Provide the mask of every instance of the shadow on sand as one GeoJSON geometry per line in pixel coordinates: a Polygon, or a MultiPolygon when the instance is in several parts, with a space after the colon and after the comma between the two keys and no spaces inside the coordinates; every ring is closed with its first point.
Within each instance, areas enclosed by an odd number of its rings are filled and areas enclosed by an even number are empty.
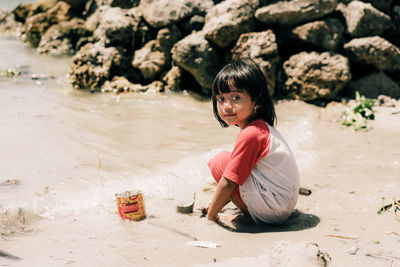
{"type": "Polygon", "coordinates": [[[279,225],[265,224],[253,224],[249,225],[233,223],[229,224],[219,221],[218,224],[222,227],[230,231],[236,232],[247,233],[252,233],[275,232],[298,231],[312,228],[318,225],[320,221],[319,217],[311,214],[307,214],[297,210],[294,210],[291,215],[284,223],[279,225]]]}

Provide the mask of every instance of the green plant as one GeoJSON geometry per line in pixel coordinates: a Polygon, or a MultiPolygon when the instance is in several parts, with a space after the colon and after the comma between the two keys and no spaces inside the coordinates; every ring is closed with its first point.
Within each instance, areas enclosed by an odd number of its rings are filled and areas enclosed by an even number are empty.
{"type": "Polygon", "coordinates": [[[17,69],[13,68],[10,68],[6,69],[2,71],[0,71],[0,77],[11,77],[20,75],[20,73],[17,69]]]}
{"type": "Polygon", "coordinates": [[[363,95],[362,98],[357,90],[356,92],[356,98],[354,102],[350,102],[348,106],[344,111],[344,117],[342,121],[342,125],[347,126],[353,126],[354,130],[358,131],[367,129],[367,120],[374,120],[375,116],[374,115],[373,106],[376,100],[365,98],[363,95]]]}

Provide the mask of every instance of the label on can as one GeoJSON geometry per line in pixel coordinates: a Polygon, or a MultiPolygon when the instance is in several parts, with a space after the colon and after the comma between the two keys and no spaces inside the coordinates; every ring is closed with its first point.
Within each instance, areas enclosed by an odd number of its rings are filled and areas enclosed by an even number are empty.
{"type": "Polygon", "coordinates": [[[142,220],[146,218],[145,206],[144,205],[143,194],[139,191],[126,191],[122,193],[115,194],[118,212],[121,218],[126,219],[137,221],[142,220]]]}

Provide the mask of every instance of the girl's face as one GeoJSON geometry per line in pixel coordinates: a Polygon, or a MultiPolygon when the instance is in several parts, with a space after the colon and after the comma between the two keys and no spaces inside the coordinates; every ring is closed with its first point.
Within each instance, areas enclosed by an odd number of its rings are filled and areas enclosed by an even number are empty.
{"type": "Polygon", "coordinates": [[[216,99],[218,114],[222,120],[229,125],[237,125],[242,129],[246,127],[249,122],[248,121],[250,117],[254,112],[255,104],[247,93],[239,90],[235,88],[231,88],[233,89],[229,92],[216,95],[216,99]]]}

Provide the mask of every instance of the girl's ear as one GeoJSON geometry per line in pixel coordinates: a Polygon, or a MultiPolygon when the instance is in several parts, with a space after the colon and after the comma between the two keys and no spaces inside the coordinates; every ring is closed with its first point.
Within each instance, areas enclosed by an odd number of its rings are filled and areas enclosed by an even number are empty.
{"type": "Polygon", "coordinates": [[[259,108],[259,105],[254,105],[254,109],[253,107],[254,113],[258,113],[257,112],[259,108]]]}

